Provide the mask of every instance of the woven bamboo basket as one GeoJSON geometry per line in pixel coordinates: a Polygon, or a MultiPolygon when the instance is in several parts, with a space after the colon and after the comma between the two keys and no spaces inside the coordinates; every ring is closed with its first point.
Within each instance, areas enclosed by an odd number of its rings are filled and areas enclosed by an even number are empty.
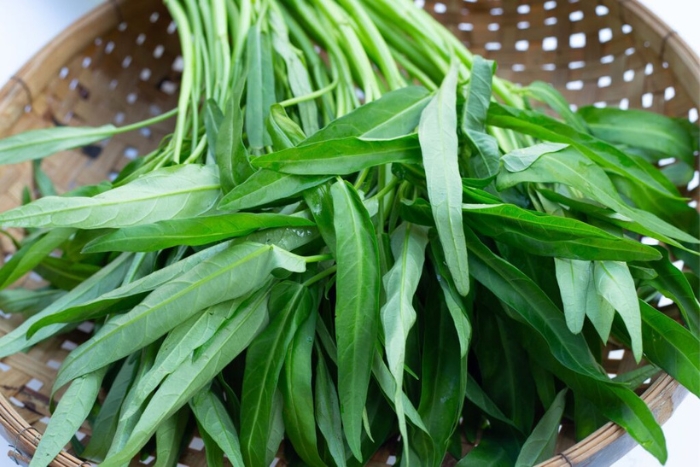
{"type": "MultiPolygon", "coordinates": [[[[554,84],[571,103],[643,108],[696,121],[700,102],[700,60],[676,33],[635,0],[549,0],[445,0],[419,2],[474,52],[499,62],[499,75],[520,84],[540,80],[554,84]]],[[[110,0],[78,21],[34,57],[0,91],[0,138],[33,128],[61,125],[127,124],[157,115],[176,106],[180,70],[179,45],[174,26],[159,0],[110,0]]],[[[58,368],[69,351],[88,338],[92,326],[87,322],[77,330],[0,361],[0,433],[15,449],[7,454],[20,464],[28,463],[50,416],[48,396],[58,368]]],[[[172,122],[164,122],[145,129],[47,158],[42,165],[61,191],[114,176],[130,159],[149,152],[172,130],[172,122]]],[[[543,464],[549,467],[573,465],[610,465],[634,447],[634,440],[610,422],[585,439],[575,444],[572,426],[562,426],[556,456],[543,464]]],[[[644,386],[642,396],[660,422],[666,421],[687,392],[666,374],[644,386]]],[[[31,163],[0,167],[0,211],[19,205],[24,187],[32,187],[31,163]]],[[[634,369],[634,359],[622,349],[611,348],[605,366],[610,374],[634,369]]],[[[179,463],[193,467],[206,465],[200,439],[194,437],[179,463]]],[[[50,465],[62,467],[88,465],[65,451],[50,465]]],[[[392,446],[385,447],[370,464],[375,467],[393,465],[392,446]]],[[[21,318],[0,313],[0,336],[17,326],[21,318]]],[[[0,260],[13,252],[13,245],[0,237],[0,260]]],[[[23,286],[39,285],[41,277],[30,275],[23,280],[23,286]]],[[[85,425],[76,436],[87,441],[91,430],[85,425]]],[[[697,200],[697,188],[691,195],[697,200]]]]}

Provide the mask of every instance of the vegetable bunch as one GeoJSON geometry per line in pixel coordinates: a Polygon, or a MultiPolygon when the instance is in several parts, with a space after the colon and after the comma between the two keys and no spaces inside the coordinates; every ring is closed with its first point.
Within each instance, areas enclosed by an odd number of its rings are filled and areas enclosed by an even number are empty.
{"type": "MultiPolygon", "coordinates": [[[[31,466],[46,466],[87,418],[94,434],[78,454],[108,467],[125,465],[140,452],[156,452],[157,465],[175,465],[180,447],[196,424],[205,444],[208,466],[222,465],[224,453],[235,466],[269,466],[282,441],[288,463],[315,467],[364,465],[381,446],[390,443],[403,466],[438,466],[450,455],[462,465],[532,465],[551,456],[562,419],[573,420],[578,440],[612,419],[662,462],[667,458],[663,432],[634,389],[662,369],[700,396],[700,307],[698,303],[698,213],[677,190],[692,178],[698,146],[697,128],[686,122],[644,112],[587,107],[575,112],[552,87],[541,82],[522,88],[494,77],[495,63],[471,55],[446,29],[407,0],[165,0],[179,31],[184,62],[178,109],[157,119],[177,117],[174,133],[154,152],[129,164],[115,179],[57,196],[35,163],[44,196],[0,215],[0,225],[27,229],[15,255],[0,269],[0,285],[5,289],[33,269],[48,283],[36,292],[14,287],[0,292],[0,306],[7,312],[27,313],[25,323],[0,339],[0,357],[13,354],[91,320],[96,333],[72,352],[59,371],[53,392],[64,389],[31,466]],[[601,366],[608,341],[628,346],[641,367],[611,378],[601,366]],[[677,304],[677,320],[653,307],[663,294],[677,304]],[[653,162],[671,157],[678,163],[659,171],[653,162]],[[671,264],[684,259],[686,272],[671,264]],[[475,445],[465,456],[463,443],[475,445]]],[[[127,127],[59,128],[33,131],[0,141],[0,163],[13,163],[40,158],[152,122],[127,127]]]]}

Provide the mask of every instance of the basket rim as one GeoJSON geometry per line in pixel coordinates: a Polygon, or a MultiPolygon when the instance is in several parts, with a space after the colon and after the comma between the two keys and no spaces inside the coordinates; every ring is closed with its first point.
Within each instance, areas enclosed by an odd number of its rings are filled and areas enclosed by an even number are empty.
{"type": "MultiPolygon", "coordinates": [[[[130,15],[146,8],[149,3],[126,0],[107,0],[80,18],[63,31],[33,56],[25,64],[0,90],[0,133],[9,128],[20,118],[26,106],[32,104],[32,96],[41,92],[69,58],[87,46],[97,36],[115,27],[130,15]]],[[[622,8],[622,15],[631,14],[648,26],[662,39],[661,43],[652,45],[663,60],[667,57],[673,61],[674,68],[682,68],[677,76],[688,91],[696,106],[700,106],[700,58],[678,34],[650,10],[637,0],[614,0],[622,8]]],[[[608,422],[592,434],[561,453],[538,465],[538,467],[562,467],[574,465],[585,465],[598,453],[613,445],[617,449],[607,449],[605,459],[609,465],[627,454],[636,444],[625,430],[612,422],[608,422]]],[[[33,457],[42,434],[22,418],[4,395],[0,393],[0,433],[21,455],[33,457]]],[[[666,373],[662,373],[640,397],[644,401],[660,424],[665,423],[689,391],[666,373]]],[[[63,450],[49,465],[56,467],[72,467],[92,464],[81,460],[63,450]]]]}

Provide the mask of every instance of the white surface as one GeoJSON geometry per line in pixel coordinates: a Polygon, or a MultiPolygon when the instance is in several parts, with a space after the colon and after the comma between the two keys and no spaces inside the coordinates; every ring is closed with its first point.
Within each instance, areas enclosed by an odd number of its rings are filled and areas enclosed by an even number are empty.
{"type": "MultiPolygon", "coordinates": [[[[104,0],[0,0],[0,86],[46,43],[80,16],[104,0]]],[[[663,428],[668,442],[669,459],[666,467],[691,467],[700,466],[700,435],[697,426],[700,419],[700,400],[689,394],[663,428]]],[[[646,5],[679,34],[700,55],[700,0],[640,0],[646,5]]],[[[623,459],[614,464],[614,467],[654,467],[660,464],[640,447],[636,447],[623,459]]],[[[4,455],[9,449],[6,442],[0,437],[0,467],[11,467],[16,465],[4,455]]],[[[0,382],[3,374],[0,370],[0,382]]]]}

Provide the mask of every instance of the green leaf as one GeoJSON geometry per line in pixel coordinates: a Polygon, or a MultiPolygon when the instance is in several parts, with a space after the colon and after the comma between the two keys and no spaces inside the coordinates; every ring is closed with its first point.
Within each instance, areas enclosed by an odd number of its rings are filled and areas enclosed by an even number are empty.
{"type": "Polygon", "coordinates": [[[259,287],[269,279],[272,271],[279,268],[302,273],[305,268],[304,259],[273,246],[246,243],[231,247],[192,268],[177,279],[160,286],[129,312],[110,319],[93,337],[73,351],[65,361],[56,379],[55,390],[74,378],[118,359],[154,341],[201,310],[220,302],[243,296],[259,287]]]}
{"type": "Polygon", "coordinates": [[[131,254],[122,254],[108,265],[74,289],[67,293],[37,314],[26,320],[12,331],[0,338],[0,359],[28,348],[45,339],[67,329],[69,325],[57,323],[39,330],[30,336],[27,335],[29,329],[36,323],[42,319],[53,315],[70,306],[87,302],[117,287],[122,282],[131,262],[131,254]]]}
{"type": "Polygon", "coordinates": [[[665,248],[659,247],[655,247],[663,256],[663,260],[644,263],[646,266],[655,270],[657,274],[656,278],[645,281],[677,304],[683,318],[691,333],[696,337],[700,338],[700,303],[697,298],[694,290],[698,291],[698,287],[693,288],[685,274],[673,265],[670,261],[668,252],[665,248]]]}
{"type": "Polygon", "coordinates": [[[50,177],[42,170],[41,165],[42,160],[36,159],[32,162],[33,174],[33,179],[39,193],[41,197],[50,196],[54,196],[58,194],[50,177]]]}
{"type": "Polygon", "coordinates": [[[644,343],[644,352],[647,359],[671,375],[696,396],[700,397],[700,340],[672,319],[644,302],[639,301],[642,317],[642,331],[644,343]]]}
{"type": "Polygon", "coordinates": [[[25,242],[20,249],[13,254],[11,259],[7,260],[0,269],[0,289],[5,288],[12,284],[37,266],[52,252],[72,236],[75,230],[67,228],[60,228],[52,230],[41,236],[25,242]]]}
{"type": "Polygon", "coordinates": [[[211,338],[224,322],[228,320],[241,304],[243,299],[233,299],[217,304],[190,318],[170,331],[160,346],[158,353],[152,366],[139,380],[135,385],[130,405],[122,411],[121,418],[128,418],[134,414],[148,397],[167,376],[175,371],[186,359],[191,357],[194,351],[203,345],[211,338]]]}
{"type": "Polygon", "coordinates": [[[469,271],[467,250],[462,229],[462,186],[458,163],[458,149],[456,103],[456,88],[458,76],[458,68],[455,63],[451,68],[440,89],[422,113],[418,132],[425,170],[429,198],[438,233],[450,271],[460,294],[466,296],[469,291],[469,271]]]}
{"type": "Polygon", "coordinates": [[[483,234],[536,255],[550,256],[578,260],[612,260],[617,261],[648,260],[656,260],[660,258],[659,253],[652,248],[639,242],[613,235],[593,225],[575,219],[546,214],[526,209],[510,204],[464,204],[465,220],[471,227],[483,234]]]}
{"type": "Polygon", "coordinates": [[[485,436],[474,449],[473,449],[454,466],[457,467],[512,467],[513,461],[505,450],[500,442],[493,441],[485,436]]]}
{"type": "MultiPolygon", "coordinates": [[[[125,302],[133,306],[142,300],[143,295],[187,272],[198,264],[216,255],[230,247],[230,243],[223,243],[203,250],[177,262],[166,266],[139,279],[106,291],[102,294],[90,297],[91,299],[69,304],[36,321],[27,332],[30,337],[42,327],[58,323],[78,322],[103,316],[113,307],[119,307],[125,302]]],[[[132,255],[123,255],[129,259],[132,255]]]]}
{"type": "Polygon", "coordinates": [[[155,170],[127,184],[93,197],[47,197],[41,198],[28,205],[16,208],[0,214],[0,224],[5,226],[26,227],[70,227],[86,229],[107,228],[118,228],[176,218],[193,217],[208,211],[216,205],[220,194],[218,172],[214,167],[189,164],[155,170]]]}
{"type": "Polygon", "coordinates": [[[0,292],[0,308],[4,313],[15,314],[24,314],[28,316],[34,315],[62,297],[66,292],[61,290],[51,289],[36,289],[15,288],[1,291],[0,292]]]}
{"type": "Polygon", "coordinates": [[[204,387],[227,365],[245,349],[267,323],[267,303],[269,288],[263,287],[242,304],[230,320],[224,323],[211,339],[203,346],[195,357],[187,360],[174,372],[165,379],[148,403],[140,419],[122,450],[102,463],[103,467],[120,467],[131,460],[155,432],[159,424],[173,414],[204,387]]]}
{"type": "Polygon", "coordinates": [[[92,434],[90,441],[81,455],[94,461],[102,461],[105,457],[109,449],[116,431],[119,417],[119,412],[125,397],[135,377],[139,362],[135,355],[125,359],[115,378],[92,426],[93,427],[92,434]]]}
{"type": "Polygon", "coordinates": [[[201,216],[193,218],[167,220],[154,223],[124,228],[98,238],[88,243],[82,253],[90,253],[116,251],[155,251],[181,245],[197,246],[246,235],[260,229],[268,229],[278,227],[303,227],[314,226],[313,222],[302,217],[267,213],[236,213],[214,216],[201,216]]]}
{"type": "Polygon", "coordinates": [[[572,333],[577,334],[582,331],[587,312],[588,296],[590,285],[593,279],[593,265],[591,261],[583,261],[571,259],[566,259],[554,258],[557,282],[560,290],[567,326],[572,333]]]}
{"type": "Polygon", "coordinates": [[[406,343],[408,335],[416,320],[416,312],[413,306],[412,301],[418,287],[423,268],[426,247],[428,242],[428,229],[424,227],[403,223],[393,233],[391,239],[391,248],[395,263],[383,278],[386,301],[380,312],[385,339],[385,348],[388,365],[396,384],[396,388],[393,396],[394,406],[399,423],[399,428],[404,441],[402,446],[406,454],[410,447],[403,405],[403,378],[406,350],[406,343]]]}
{"type": "Polygon", "coordinates": [[[527,169],[543,155],[560,151],[570,146],[568,144],[552,143],[541,143],[532,146],[516,149],[504,155],[502,159],[505,169],[511,172],[521,172],[527,169]]]}
{"type": "Polygon", "coordinates": [[[307,190],[303,194],[305,202],[311,212],[320,233],[326,245],[331,252],[335,252],[336,246],[336,237],[334,229],[334,224],[335,218],[334,214],[333,199],[331,195],[331,188],[332,184],[329,182],[307,190]]]}
{"type": "Polygon", "coordinates": [[[265,146],[269,146],[271,143],[269,135],[266,131],[266,123],[271,105],[276,102],[275,93],[275,83],[271,42],[269,34],[261,29],[261,25],[256,23],[249,30],[247,40],[247,53],[248,83],[253,83],[247,87],[246,110],[245,114],[246,118],[245,127],[249,142],[253,149],[260,150],[265,146]]]}
{"type": "Polygon", "coordinates": [[[327,444],[331,456],[338,467],[345,467],[346,463],[343,429],[341,426],[341,410],[339,406],[338,397],[332,378],[323,358],[319,357],[317,362],[316,373],[315,400],[315,407],[317,415],[317,421],[319,429],[327,444]]]}
{"type": "Polygon", "coordinates": [[[413,133],[419,123],[420,115],[432,96],[424,87],[408,86],[385,94],[380,98],[361,106],[349,113],[335,120],[303,142],[303,146],[324,141],[354,137],[360,137],[370,139],[395,139],[413,133]]]}
{"type": "Polygon", "coordinates": [[[633,208],[626,204],[620,197],[604,171],[577,150],[572,147],[556,153],[543,154],[531,165],[526,169],[516,173],[505,171],[499,173],[496,186],[501,190],[524,182],[559,183],[573,187],[589,198],[598,202],[624,216],[639,223],[651,232],[651,236],[658,237],[669,237],[683,242],[700,243],[700,241],[681,230],[665,222],[649,212],[633,208]]]}
{"type": "Polygon", "coordinates": [[[180,456],[180,450],[189,416],[189,411],[184,409],[179,411],[161,423],[156,430],[156,461],[153,467],[169,467],[177,463],[180,456]]]}
{"type": "Polygon", "coordinates": [[[539,81],[535,81],[524,89],[528,96],[544,103],[557,113],[566,123],[580,133],[589,133],[590,131],[583,117],[572,111],[569,104],[563,96],[552,84],[539,81]]]}
{"type": "Polygon", "coordinates": [[[517,430],[518,428],[512,420],[508,418],[490,398],[486,392],[481,388],[476,380],[469,374],[467,377],[466,394],[466,398],[483,411],[486,416],[496,420],[500,421],[509,425],[517,430]]]}
{"type": "Polygon", "coordinates": [[[489,178],[495,175],[499,168],[500,152],[497,139],[485,132],[485,122],[492,93],[492,81],[495,65],[493,61],[483,59],[481,56],[475,56],[472,63],[470,80],[466,92],[466,102],[463,108],[462,125],[462,133],[466,136],[471,152],[469,160],[469,166],[474,177],[481,179],[489,178]]]}
{"type": "Polygon", "coordinates": [[[349,137],[306,144],[300,146],[282,150],[256,158],[251,163],[256,167],[265,168],[285,173],[303,175],[338,175],[349,174],[371,167],[391,163],[411,163],[415,164],[420,162],[419,147],[418,140],[415,133],[390,139],[364,139],[356,137],[349,137]]]}
{"type": "Polygon", "coordinates": [[[105,367],[74,380],[63,395],[54,411],[30,464],[31,467],[47,467],[61,451],[79,429],[88,416],[97,398],[107,367],[105,367]]]}
{"type": "Polygon", "coordinates": [[[39,159],[65,150],[81,147],[110,137],[119,131],[115,126],[110,124],[99,127],[74,127],[66,126],[26,131],[0,140],[0,164],[14,164],[29,160],[39,159]]]}
{"type": "Polygon", "coordinates": [[[312,382],[313,373],[312,362],[312,353],[315,336],[317,313],[312,310],[305,322],[301,324],[289,346],[285,359],[280,381],[280,388],[284,398],[283,413],[286,435],[294,448],[295,452],[311,467],[327,467],[319,455],[316,430],[316,417],[314,411],[314,406],[312,382]]]}
{"type": "Polygon", "coordinates": [[[234,92],[229,99],[225,115],[218,130],[214,155],[219,171],[223,193],[228,193],[237,185],[243,182],[254,173],[249,161],[247,150],[243,142],[243,133],[244,117],[240,107],[240,100],[242,95],[245,76],[242,76],[234,88],[234,92]]]}
{"type": "Polygon", "coordinates": [[[208,436],[212,438],[225,454],[233,465],[245,465],[242,456],[237,432],[233,422],[228,414],[224,405],[218,397],[210,390],[199,391],[190,401],[189,404],[197,420],[199,426],[208,436]]]}
{"type": "MultiPolygon", "coordinates": [[[[642,357],[642,339],[641,318],[635,283],[626,263],[614,261],[594,262],[594,280],[598,294],[618,312],[622,318],[630,335],[634,357],[638,363],[642,357]]],[[[607,337],[600,336],[606,341],[607,337]]]]}
{"type": "Polygon", "coordinates": [[[338,386],[344,430],[351,450],[357,459],[361,459],[360,437],[362,429],[362,418],[368,390],[375,342],[378,334],[379,316],[380,281],[379,250],[374,228],[368,213],[355,189],[346,181],[338,181],[330,187],[335,215],[334,226],[336,241],[335,253],[337,266],[336,281],[336,337],[338,348],[338,386]]]}
{"type": "Polygon", "coordinates": [[[207,163],[215,163],[216,143],[217,142],[219,129],[224,118],[224,115],[218,104],[212,99],[208,99],[204,106],[204,117],[203,117],[208,146],[208,152],[207,163]]]}
{"type": "Polygon", "coordinates": [[[578,114],[586,121],[594,136],[608,142],[636,147],[659,152],[665,154],[669,157],[677,157],[691,166],[695,164],[691,136],[682,125],[673,119],[660,114],[642,110],[632,109],[625,110],[611,107],[605,108],[598,108],[591,106],[585,106],[578,109],[578,114]]]}
{"type": "Polygon", "coordinates": [[[564,389],[558,393],[553,403],[547,410],[525,442],[516,462],[516,467],[529,467],[535,465],[548,459],[554,454],[558,435],[560,422],[565,408],[565,397],[568,390],[564,389]]]}
{"type": "Polygon", "coordinates": [[[205,463],[209,467],[224,467],[224,453],[213,438],[207,433],[201,425],[197,421],[197,427],[204,444],[205,463]]]}
{"type": "Polygon", "coordinates": [[[244,182],[233,189],[223,198],[218,207],[219,209],[234,210],[243,210],[261,206],[287,198],[324,183],[329,180],[331,176],[307,176],[286,174],[261,168],[244,182]]]}
{"type": "Polygon", "coordinates": [[[275,104],[271,107],[269,117],[267,123],[267,128],[271,138],[273,147],[277,151],[297,146],[306,139],[306,135],[296,122],[290,118],[284,108],[280,104],[275,104]]]}
{"type": "Polygon", "coordinates": [[[465,233],[469,247],[473,254],[469,256],[473,276],[503,302],[512,308],[540,335],[545,339],[550,347],[553,357],[571,370],[594,379],[606,379],[605,374],[595,360],[582,335],[572,335],[568,329],[563,314],[545,293],[530,279],[512,265],[489,250],[467,226],[465,233]]]}
{"type": "Polygon", "coordinates": [[[241,447],[245,465],[252,467],[266,467],[266,453],[264,448],[267,444],[272,430],[273,412],[272,408],[281,370],[290,344],[298,328],[306,319],[312,310],[313,300],[307,288],[295,282],[283,282],[273,288],[268,305],[272,319],[265,330],[255,339],[247,350],[241,404],[241,447]]]}

